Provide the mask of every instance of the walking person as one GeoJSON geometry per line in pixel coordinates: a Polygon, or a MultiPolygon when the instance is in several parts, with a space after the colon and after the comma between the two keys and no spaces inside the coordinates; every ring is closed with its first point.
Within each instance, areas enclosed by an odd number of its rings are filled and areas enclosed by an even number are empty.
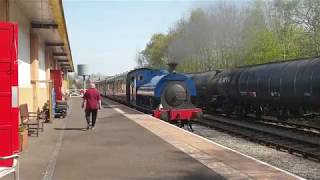
{"type": "Polygon", "coordinates": [[[94,83],[90,83],[89,86],[89,88],[85,93],[83,97],[82,109],[83,108],[85,108],[85,116],[87,123],[87,129],[94,129],[96,121],[98,108],[99,109],[101,109],[101,99],[99,91],[95,88],[95,84],[94,83]],[[90,123],[90,115],[92,120],[90,123]]]}

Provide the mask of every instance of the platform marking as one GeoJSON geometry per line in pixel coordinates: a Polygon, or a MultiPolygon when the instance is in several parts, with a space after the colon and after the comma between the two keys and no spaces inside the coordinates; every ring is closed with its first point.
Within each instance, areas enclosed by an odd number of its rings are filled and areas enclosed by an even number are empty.
{"type": "MultiPolygon", "coordinates": [[[[140,114],[140,115],[149,116],[149,118],[156,120],[161,123],[168,125],[181,131],[181,130],[191,135],[195,136],[208,142],[216,145],[231,151],[253,160],[270,167],[275,169],[286,174],[298,179],[304,180],[305,179],[301,177],[287,171],[274,166],[270,164],[257,159],[230,148],[215,142],[209,139],[203,137],[199,135],[193,133],[184,129],[178,127],[174,125],[163,121],[158,121],[160,120],[150,115],[144,114],[139,111],[136,110],[122,105],[122,106],[127,108],[140,114]]],[[[133,117],[130,115],[130,116],[122,110],[118,108],[111,108],[122,114],[132,120],[134,120],[129,116],[133,117]]],[[[205,164],[199,160],[197,160],[206,166],[208,167],[207,163],[205,164]]],[[[112,101],[115,103],[117,102],[112,101]]]]}
{"type": "Polygon", "coordinates": [[[113,109],[122,114],[126,114],[124,111],[118,108],[113,108],[113,109]]]}
{"type": "MultiPolygon", "coordinates": [[[[51,156],[47,167],[44,175],[42,179],[43,180],[52,180],[54,173],[57,160],[60,150],[62,146],[62,143],[65,132],[65,130],[62,130],[59,135],[58,140],[56,144],[53,152],[51,156]]],[[[69,112],[66,117],[62,128],[64,129],[66,128],[69,117],[71,114],[72,110],[72,106],[70,106],[69,112]]]]}

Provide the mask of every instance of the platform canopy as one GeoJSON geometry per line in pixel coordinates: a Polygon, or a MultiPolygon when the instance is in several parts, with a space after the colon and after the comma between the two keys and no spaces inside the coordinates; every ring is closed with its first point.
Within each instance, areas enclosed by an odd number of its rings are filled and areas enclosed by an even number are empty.
{"type": "Polygon", "coordinates": [[[68,64],[69,66],[64,65],[63,69],[67,71],[74,71],[74,67],[72,57],[68,35],[67,30],[63,7],[62,0],[14,0],[20,4],[31,20],[31,25],[32,29],[40,35],[42,39],[44,39],[47,47],[53,49],[53,55],[55,59],[58,63],[68,64]]]}

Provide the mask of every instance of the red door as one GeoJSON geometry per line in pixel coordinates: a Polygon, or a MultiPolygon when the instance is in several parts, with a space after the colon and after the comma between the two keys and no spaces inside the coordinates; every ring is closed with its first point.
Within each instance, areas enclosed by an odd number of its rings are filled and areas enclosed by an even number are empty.
{"type": "Polygon", "coordinates": [[[62,98],[62,90],[61,92],[63,78],[63,74],[61,70],[51,70],[50,73],[51,80],[53,81],[53,84],[56,95],[55,94],[56,100],[60,100],[61,102],[62,98]]]}
{"type": "MultiPolygon", "coordinates": [[[[18,79],[17,42],[18,28],[16,24],[8,23],[0,23],[0,104],[1,102],[0,109],[0,156],[6,156],[11,155],[19,150],[19,137],[18,126],[19,122],[18,97],[18,79]]],[[[7,161],[0,161],[0,166],[12,166],[12,159],[7,161]]]]}

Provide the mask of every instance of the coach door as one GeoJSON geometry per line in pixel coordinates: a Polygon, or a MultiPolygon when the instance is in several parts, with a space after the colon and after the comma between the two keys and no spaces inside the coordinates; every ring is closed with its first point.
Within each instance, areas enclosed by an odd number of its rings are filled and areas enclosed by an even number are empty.
{"type": "MultiPolygon", "coordinates": [[[[18,127],[19,116],[18,112],[18,74],[17,51],[17,25],[9,23],[0,23],[0,103],[1,101],[0,110],[0,157],[5,156],[11,155],[19,150],[18,127]]],[[[5,161],[0,161],[0,166],[9,166],[12,164],[12,160],[5,161]]]]}
{"type": "Polygon", "coordinates": [[[136,80],[135,76],[132,76],[130,82],[130,103],[133,105],[137,104],[136,103],[136,80]]]}

